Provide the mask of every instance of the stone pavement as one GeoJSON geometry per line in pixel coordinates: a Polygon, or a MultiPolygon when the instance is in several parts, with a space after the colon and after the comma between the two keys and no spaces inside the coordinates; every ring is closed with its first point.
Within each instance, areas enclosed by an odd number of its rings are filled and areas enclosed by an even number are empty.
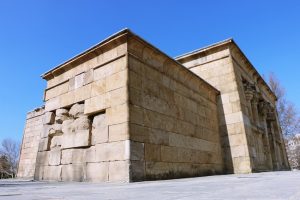
{"type": "Polygon", "coordinates": [[[172,180],[131,183],[85,183],[39,182],[24,180],[0,180],[0,200],[13,200],[17,199],[28,200],[62,200],[67,199],[71,200],[92,199],[110,199],[108,200],[119,199],[129,200],[136,199],[166,200],[183,199],[199,199],[234,200],[239,199],[246,200],[253,199],[258,200],[262,199],[275,200],[300,200],[300,171],[292,172],[275,172],[261,173],[242,175],[228,175],[204,177],[172,180]]]}

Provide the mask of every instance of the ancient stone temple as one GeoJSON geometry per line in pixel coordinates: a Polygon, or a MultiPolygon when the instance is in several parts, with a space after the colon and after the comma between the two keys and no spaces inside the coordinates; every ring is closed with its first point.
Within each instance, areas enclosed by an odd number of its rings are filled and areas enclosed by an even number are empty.
{"type": "Polygon", "coordinates": [[[276,97],[262,78],[232,39],[228,40],[186,54],[173,59],[127,29],[115,34],[89,49],[42,75],[47,82],[44,98],[45,105],[28,113],[26,121],[18,172],[18,176],[39,180],[108,182],[121,181],[127,182],[144,180],[163,179],[230,173],[246,173],[289,169],[286,153],[275,107],[276,97]]]}

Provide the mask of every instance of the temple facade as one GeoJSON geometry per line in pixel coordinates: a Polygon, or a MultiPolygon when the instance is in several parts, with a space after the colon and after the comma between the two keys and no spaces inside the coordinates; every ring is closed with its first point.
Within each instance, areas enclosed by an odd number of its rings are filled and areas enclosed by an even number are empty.
{"type": "Polygon", "coordinates": [[[191,52],[175,58],[170,57],[129,30],[124,29],[85,51],[42,75],[47,82],[44,97],[45,105],[27,113],[18,172],[18,177],[60,181],[126,182],[199,176],[232,173],[246,173],[290,169],[276,111],[276,97],[262,78],[233,40],[231,39],[191,52]]]}

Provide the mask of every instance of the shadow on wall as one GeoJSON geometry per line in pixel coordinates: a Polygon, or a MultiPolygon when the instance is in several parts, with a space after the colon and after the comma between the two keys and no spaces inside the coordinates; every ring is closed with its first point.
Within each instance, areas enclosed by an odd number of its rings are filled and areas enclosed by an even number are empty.
{"type": "Polygon", "coordinates": [[[218,98],[218,111],[219,123],[219,127],[220,141],[222,149],[222,154],[224,165],[224,174],[232,174],[234,173],[232,156],[231,151],[228,134],[228,131],[225,119],[225,115],[223,107],[223,103],[221,97],[221,95],[218,95],[217,100],[218,98]]]}

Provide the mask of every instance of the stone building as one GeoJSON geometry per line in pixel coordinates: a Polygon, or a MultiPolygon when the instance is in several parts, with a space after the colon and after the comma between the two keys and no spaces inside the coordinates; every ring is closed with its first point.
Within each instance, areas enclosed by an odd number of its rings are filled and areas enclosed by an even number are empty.
{"type": "Polygon", "coordinates": [[[289,169],[287,157],[275,108],[276,98],[265,82],[232,39],[209,46],[175,58],[170,57],[126,28],[42,75],[47,82],[44,98],[45,105],[28,113],[23,139],[18,172],[18,177],[33,177],[37,180],[78,181],[123,181],[127,182],[144,180],[163,179],[230,173],[249,173],[253,172],[289,169]]]}

